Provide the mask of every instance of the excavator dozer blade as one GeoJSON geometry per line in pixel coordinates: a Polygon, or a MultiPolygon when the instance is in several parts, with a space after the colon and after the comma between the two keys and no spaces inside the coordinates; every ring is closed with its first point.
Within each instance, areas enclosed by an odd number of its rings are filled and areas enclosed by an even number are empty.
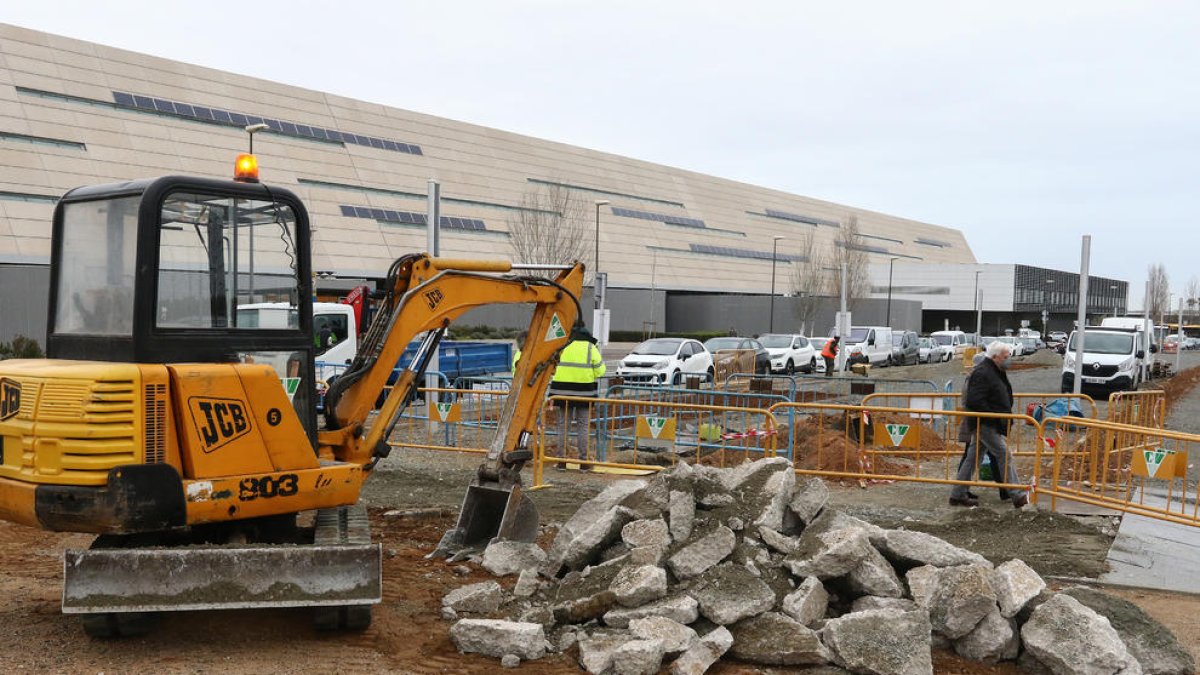
{"type": "Polygon", "coordinates": [[[360,515],[343,509],[327,509],[319,513],[313,544],[285,545],[205,546],[68,550],[65,554],[62,612],[72,614],[177,611],[185,610],[369,605],[382,601],[382,559],[380,545],[370,543],[369,531],[365,530],[365,512],[360,515]]]}
{"type": "Polygon", "coordinates": [[[494,540],[508,540],[526,542],[533,542],[537,537],[539,525],[539,515],[536,506],[522,491],[519,485],[506,486],[495,482],[475,482],[468,486],[455,528],[447,532],[432,555],[453,558],[481,550],[494,540]]]}

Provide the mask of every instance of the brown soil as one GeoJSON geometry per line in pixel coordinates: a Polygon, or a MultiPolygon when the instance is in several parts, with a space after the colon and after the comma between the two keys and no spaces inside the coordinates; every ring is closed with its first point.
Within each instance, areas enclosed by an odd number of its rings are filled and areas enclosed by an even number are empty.
{"type": "MultiPolygon", "coordinates": [[[[370,479],[363,499],[372,507],[374,534],[384,547],[384,603],[376,608],[374,625],[363,634],[323,634],[312,629],[310,613],[303,610],[193,612],[164,615],[155,631],[144,637],[110,642],[87,639],[75,618],[61,615],[62,549],[86,547],[90,536],[49,533],[0,522],[0,642],[7,671],[52,672],[341,672],[492,673],[500,670],[495,659],[457,654],[448,637],[448,624],[439,618],[440,599],[452,588],[489,577],[474,566],[462,577],[444,562],[423,559],[451,522],[480,457],[455,453],[399,451],[370,479]],[[383,518],[384,509],[424,512],[411,518],[383,518]]],[[[832,503],[881,525],[927,531],[977,551],[998,562],[1018,556],[1045,574],[1075,577],[1099,575],[1110,540],[1087,523],[1054,514],[1017,512],[984,490],[979,509],[952,509],[945,504],[946,486],[899,483],[864,489],[835,486],[832,503]]],[[[561,521],[609,482],[610,476],[548,471],[552,488],[531,492],[546,525],[561,521]]],[[[1192,620],[1200,610],[1200,597],[1141,591],[1117,591],[1172,628],[1183,644],[1200,645],[1200,630],[1192,620]]],[[[983,666],[941,652],[935,655],[935,673],[1016,673],[1015,665],[983,666]]],[[[569,653],[522,665],[522,673],[574,673],[580,670],[569,653]]],[[[725,675],[767,672],[744,664],[723,663],[709,672],[725,675]]],[[[778,668],[769,672],[799,672],[803,670],[778,668]]]]}
{"type": "Polygon", "coordinates": [[[1166,393],[1166,402],[1167,412],[1170,413],[1178,402],[1184,399],[1186,395],[1200,383],[1200,366],[1186,369],[1162,382],[1161,387],[1166,393]]]}

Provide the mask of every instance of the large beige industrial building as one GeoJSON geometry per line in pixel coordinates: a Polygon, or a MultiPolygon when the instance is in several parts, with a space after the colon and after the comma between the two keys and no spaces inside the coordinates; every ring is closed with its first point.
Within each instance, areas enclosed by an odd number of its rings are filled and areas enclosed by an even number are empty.
{"type": "MultiPolygon", "coordinates": [[[[584,204],[590,238],[597,200],[610,202],[599,207],[600,263],[613,289],[657,289],[669,292],[768,293],[771,284],[773,236],[782,236],[775,261],[780,293],[787,291],[796,242],[811,233],[819,246],[833,247],[839,227],[852,215],[858,217],[863,248],[876,263],[896,256],[910,262],[974,263],[974,256],[960,231],[624,157],[0,24],[0,272],[35,281],[48,259],[51,214],[57,197],[75,186],[176,173],[230,177],[235,155],[247,146],[246,124],[264,123],[271,127],[254,138],[264,181],[294,190],[306,201],[315,227],[313,266],[345,277],[380,278],[395,256],[426,248],[424,217],[428,179],[442,183],[442,255],[470,257],[513,256],[508,233],[526,195],[557,184],[584,204]]],[[[3,291],[7,317],[31,300],[3,291]]],[[[26,294],[36,299],[45,289],[36,282],[26,294]]]]}

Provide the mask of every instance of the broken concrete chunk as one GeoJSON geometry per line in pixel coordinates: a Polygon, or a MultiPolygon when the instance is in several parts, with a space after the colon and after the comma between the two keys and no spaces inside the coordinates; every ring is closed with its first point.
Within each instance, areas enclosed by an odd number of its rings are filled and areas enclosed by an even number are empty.
{"type": "Polygon", "coordinates": [[[618,506],[600,515],[592,525],[585,528],[567,544],[560,563],[569,569],[580,569],[595,562],[600,552],[614,542],[619,535],[623,526],[631,520],[635,514],[627,508],[618,506]]]}
{"type": "Polygon", "coordinates": [[[489,572],[496,576],[505,576],[513,574],[517,574],[526,569],[535,569],[544,563],[547,555],[536,544],[516,541],[498,540],[489,544],[483,553],[482,566],[489,572]]]}
{"type": "Polygon", "coordinates": [[[668,565],[677,578],[684,580],[695,577],[717,564],[733,551],[736,544],[736,537],[731,529],[719,525],[713,532],[685,546],[668,559],[668,565]]]}
{"type": "Polygon", "coordinates": [[[650,565],[661,566],[666,558],[667,546],[641,546],[631,549],[629,556],[629,563],[635,565],[650,565]]]}
{"type": "Polygon", "coordinates": [[[793,553],[797,549],[798,543],[796,539],[784,535],[772,529],[760,525],[757,530],[760,539],[768,546],[774,550],[786,555],[793,553]]]}
{"type": "Polygon", "coordinates": [[[993,573],[993,585],[996,591],[1001,615],[1006,618],[1015,617],[1029,600],[1037,596],[1046,586],[1044,580],[1022,560],[1014,559],[997,566],[993,573]]]}
{"type": "Polygon", "coordinates": [[[642,566],[629,566],[619,572],[610,587],[618,602],[624,607],[637,607],[661,598],[667,594],[667,580],[666,571],[660,567],[649,565],[642,566]]]}
{"type": "Polygon", "coordinates": [[[954,648],[957,653],[965,658],[986,663],[994,663],[1005,660],[1015,660],[1019,654],[1020,648],[1019,634],[1015,623],[1012,619],[1003,617],[998,607],[993,609],[970,633],[954,642],[954,648]]]}
{"type": "Polygon", "coordinates": [[[593,675],[604,675],[611,672],[613,657],[614,652],[630,640],[628,636],[605,636],[582,639],[578,640],[579,652],[579,663],[582,668],[593,675]]]}
{"type": "Polygon", "coordinates": [[[699,639],[696,643],[671,664],[670,675],[702,675],[729,650],[733,643],[733,637],[728,629],[722,626],[713,630],[699,639]]]}
{"type": "Polygon", "coordinates": [[[1062,593],[1074,598],[1086,607],[1107,618],[1120,637],[1130,653],[1138,661],[1145,675],[1196,673],[1195,661],[1188,649],[1181,645],[1172,632],[1133,603],[1093,588],[1081,586],[1066,588],[1062,593]]]}
{"type": "Polygon", "coordinates": [[[828,499],[829,491],[824,481],[818,478],[808,478],[804,479],[798,479],[788,508],[806,525],[810,524],[824,509],[828,499]]]}
{"type": "Polygon", "coordinates": [[[754,491],[754,496],[761,501],[761,505],[752,516],[754,525],[762,526],[778,531],[784,528],[784,515],[792,498],[795,485],[795,475],[788,460],[784,458],[774,458],[774,460],[760,460],[760,462],[767,462],[781,459],[783,464],[775,463],[783,468],[769,477],[761,489],[754,491]]]}
{"type": "Polygon", "coordinates": [[[629,624],[629,630],[636,637],[643,639],[656,639],[661,641],[665,653],[674,654],[686,651],[699,638],[692,628],[666,617],[655,616],[631,620],[629,624]]]}
{"type": "Polygon", "coordinates": [[[790,460],[784,457],[772,457],[741,463],[731,468],[720,470],[717,475],[721,483],[726,489],[732,492],[738,489],[762,474],[789,472],[793,473],[790,460]]]}
{"type": "Polygon", "coordinates": [[[538,574],[536,570],[527,568],[522,570],[513,589],[513,596],[520,598],[526,598],[535,594],[540,587],[540,582],[538,578],[538,574]]]}
{"type": "Polygon", "coordinates": [[[1025,651],[1055,673],[1074,675],[1088,673],[1117,673],[1138,665],[1118,634],[1107,619],[1070,596],[1060,593],[1036,608],[1020,631],[1025,651]]]}
{"type": "Polygon", "coordinates": [[[465,653],[477,653],[498,658],[511,654],[526,660],[535,660],[544,656],[546,641],[543,627],[538,624],[497,620],[475,619],[463,619],[450,626],[450,637],[458,650],[465,653]]]}
{"type": "Polygon", "coordinates": [[[851,612],[856,612],[880,609],[893,609],[903,611],[913,611],[918,609],[918,605],[913,601],[907,598],[883,597],[869,595],[858,598],[851,605],[851,612]]]}
{"type": "Polygon", "coordinates": [[[981,565],[965,565],[942,569],[937,578],[937,583],[930,601],[930,620],[935,631],[951,639],[959,639],[971,632],[996,606],[996,595],[991,583],[992,570],[981,565]]]}
{"type": "Polygon", "coordinates": [[[892,566],[882,554],[872,547],[868,547],[867,555],[850,573],[847,577],[847,583],[851,591],[858,594],[894,598],[902,598],[905,594],[905,589],[892,566]]]}
{"type": "Polygon", "coordinates": [[[775,605],[776,595],[768,585],[743,566],[726,563],[713,568],[700,577],[697,583],[688,593],[698,601],[701,614],[718,625],[728,625],[770,610],[775,605]]]}
{"type": "Polygon", "coordinates": [[[514,654],[507,654],[501,658],[501,666],[505,668],[514,668],[519,667],[521,661],[520,657],[514,654]]]}
{"type": "Polygon", "coordinates": [[[609,589],[618,574],[625,567],[619,561],[590,568],[585,572],[573,572],[564,577],[555,592],[553,610],[556,620],[562,623],[582,623],[602,616],[617,604],[615,594],[609,589]]]}
{"type": "Polygon", "coordinates": [[[554,616],[550,607],[543,605],[535,605],[520,613],[517,620],[524,623],[537,623],[547,629],[553,628],[555,624],[554,616]]]}
{"type": "Polygon", "coordinates": [[[782,611],[801,624],[811,627],[816,623],[824,618],[828,607],[829,595],[820,580],[815,577],[807,577],[796,590],[784,598],[782,604],[782,611]]]}
{"type": "Polygon", "coordinates": [[[909,591],[909,596],[915,601],[918,606],[928,609],[930,600],[936,588],[938,574],[942,568],[927,565],[910,569],[906,574],[906,580],[909,591]]]}
{"type": "Polygon", "coordinates": [[[933,671],[930,648],[931,632],[928,616],[924,610],[905,612],[897,610],[881,609],[853,613],[828,621],[820,634],[826,644],[834,653],[836,663],[854,672],[876,675],[931,675],[933,671]]]}
{"type": "Polygon", "coordinates": [[[631,549],[650,546],[659,547],[666,547],[672,542],[667,522],[661,519],[639,520],[628,523],[622,528],[621,535],[622,539],[631,549]]]}
{"type": "Polygon", "coordinates": [[[695,518],[695,500],[692,492],[672,491],[669,497],[669,507],[668,512],[670,537],[675,541],[682,542],[690,538],[695,518]]]}
{"type": "Polygon", "coordinates": [[[697,600],[687,595],[678,595],[651,603],[635,608],[615,608],[603,615],[603,620],[606,625],[621,628],[627,627],[631,621],[636,619],[655,616],[660,616],[668,618],[682,624],[690,624],[697,620],[699,613],[697,600]]]}
{"type": "Polygon", "coordinates": [[[460,612],[490,613],[496,611],[503,600],[503,593],[500,585],[494,581],[487,581],[461,587],[453,590],[444,597],[442,603],[444,607],[460,612]]]}
{"type": "Polygon", "coordinates": [[[612,653],[612,675],[653,675],[659,671],[664,654],[663,643],[657,639],[640,639],[627,642],[612,653]]]}
{"type": "Polygon", "coordinates": [[[934,536],[925,533],[905,530],[887,530],[871,537],[871,543],[893,563],[904,567],[927,565],[945,567],[972,564],[983,565],[990,568],[992,564],[979,554],[960,548],[934,536]]]}
{"type": "Polygon", "coordinates": [[[766,665],[813,665],[830,663],[832,655],[815,632],[789,617],[774,611],[738,622],[730,627],[734,640],[730,653],[734,658],[751,663],[766,665]]]}
{"type": "Polygon", "coordinates": [[[800,547],[784,561],[795,577],[815,576],[821,579],[827,579],[844,576],[854,570],[872,551],[866,532],[858,528],[847,528],[819,534],[815,541],[801,537],[800,547]]]}
{"type": "Polygon", "coordinates": [[[552,577],[558,576],[568,549],[573,540],[585,530],[596,524],[600,519],[627,499],[645,489],[647,485],[646,481],[634,480],[624,480],[610,484],[599,494],[585,502],[575,512],[559,529],[547,554],[547,559],[542,570],[545,576],[552,577]]]}

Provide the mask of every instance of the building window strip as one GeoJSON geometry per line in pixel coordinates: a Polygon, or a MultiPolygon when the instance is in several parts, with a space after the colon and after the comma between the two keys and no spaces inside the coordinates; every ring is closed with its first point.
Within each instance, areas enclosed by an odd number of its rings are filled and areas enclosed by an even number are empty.
{"type": "Polygon", "coordinates": [[[22,134],[2,131],[0,131],[0,140],[14,142],[19,142],[40,145],[44,145],[67,148],[86,151],[86,144],[81,142],[22,134]]]}
{"type": "Polygon", "coordinates": [[[680,202],[645,196],[592,187],[534,178],[526,178],[528,182],[540,185],[559,187],[591,193],[636,200],[685,208],[684,204],[680,202]]]}

